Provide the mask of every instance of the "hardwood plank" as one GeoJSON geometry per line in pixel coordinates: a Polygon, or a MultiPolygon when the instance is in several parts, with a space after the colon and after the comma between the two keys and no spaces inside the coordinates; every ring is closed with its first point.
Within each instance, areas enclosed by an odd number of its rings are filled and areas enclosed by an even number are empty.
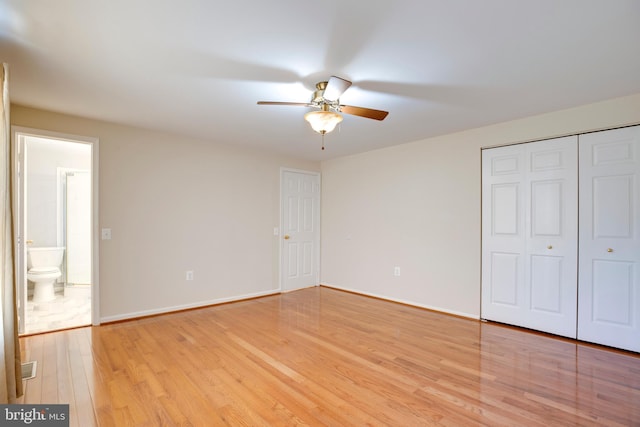
{"type": "Polygon", "coordinates": [[[62,401],[68,402],[65,400],[60,400],[60,388],[64,394],[68,386],[63,382],[64,378],[60,379],[61,375],[58,371],[60,353],[58,351],[57,340],[59,335],[48,334],[43,336],[43,354],[41,367],[42,371],[41,398],[44,402],[51,401],[57,402],[62,401]]]}
{"type": "Polygon", "coordinates": [[[336,425],[506,425],[545,425],[618,426],[640,425],[640,355],[500,325],[471,320],[321,287],[251,300],[119,323],[21,338],[23,360],[38,360],[38,378],[26,381],[23,403],[70,403],[73,425],[119,426],[124,425],[336,425]]]}
{"type": "Polygon", "coordinates": [[[79,426],[86,427],[96,425],[89,385],[84,367],[84,360],[82,356],[82,342],[79,336],[84,331],[80,330],[71,330],[68,335],[69,339],[68,344],[68,361],[70,369],[70,378],[74,400],[75,420],[77,420],[79,426]]]}

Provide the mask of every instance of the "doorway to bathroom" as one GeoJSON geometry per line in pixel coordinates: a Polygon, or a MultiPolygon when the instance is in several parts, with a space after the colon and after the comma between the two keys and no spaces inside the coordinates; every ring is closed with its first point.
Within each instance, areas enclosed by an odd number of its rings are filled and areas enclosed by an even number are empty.
{"type": "Polygon", "coordinates": [[[30,129],[14,128],[16,209],[16,261],[18,319],[19,333],[24,335],[91,325],[96,317],[94,308],[97,282],[96,268],[95,207],[97,185],[95,179],[97,140],[30,129]]]}

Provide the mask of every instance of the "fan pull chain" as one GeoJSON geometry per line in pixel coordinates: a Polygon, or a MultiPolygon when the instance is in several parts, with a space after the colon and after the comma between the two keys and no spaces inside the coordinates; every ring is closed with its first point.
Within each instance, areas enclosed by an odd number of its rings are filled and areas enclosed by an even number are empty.
{"type": "Polygon", "coordinates": [[[324,137],[325,133],[323,133],[321,134],[322,140],[322,150],[325,150],[324,143],[324,137]]]}

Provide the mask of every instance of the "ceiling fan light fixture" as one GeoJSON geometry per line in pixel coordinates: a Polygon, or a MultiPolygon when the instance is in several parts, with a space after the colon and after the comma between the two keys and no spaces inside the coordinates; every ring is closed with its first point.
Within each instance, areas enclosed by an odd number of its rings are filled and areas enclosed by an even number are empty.
{"type": "Polygon", "coordinates": [[[315,111],[304,114],[304,119],[310,124],[313,130],[323,135],[330,132],[334,130],[337,124],[341,122],[343,118],[340,114],[330,111],[323,110],[319,111],[315,111]]]}

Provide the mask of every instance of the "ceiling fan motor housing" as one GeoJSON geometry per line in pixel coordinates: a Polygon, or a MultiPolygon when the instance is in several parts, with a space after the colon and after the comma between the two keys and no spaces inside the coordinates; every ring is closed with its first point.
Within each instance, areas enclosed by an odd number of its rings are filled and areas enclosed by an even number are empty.
{"type": "Polygon", "coordinates": [[[328,82],[324,81],[325,82],[320,82],[316,84],[316,91],[314,91],[313,97],[311,102],[321,104],[325,102],[324,97],[324,93],[327,86],[328,82]]]}

